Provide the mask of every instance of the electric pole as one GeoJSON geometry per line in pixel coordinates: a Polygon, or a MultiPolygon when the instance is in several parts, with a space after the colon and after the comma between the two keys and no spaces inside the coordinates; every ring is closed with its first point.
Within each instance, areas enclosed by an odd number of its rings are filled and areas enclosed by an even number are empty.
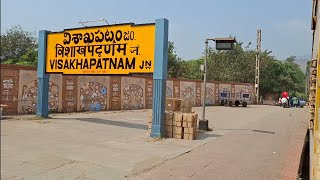
{"type": "Polygon", "coordinates": [[[257,40],[256,55],[256,59],[255,76],[255,90],[256,102],[258,105],[259,101],[259,86],[260,70],[260,62],[261,46],[261,30],[259,30],[261,29],[257,30],[257,40]]]}

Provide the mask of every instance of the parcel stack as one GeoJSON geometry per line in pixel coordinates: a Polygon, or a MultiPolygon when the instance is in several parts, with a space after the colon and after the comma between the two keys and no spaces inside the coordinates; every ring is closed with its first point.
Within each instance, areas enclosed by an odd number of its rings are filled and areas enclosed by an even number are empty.
{"type": "MultiPolygon", "coordinates": [[[[169,138],[184,139],[191,140],[196,139],[197,135],[197,126],[198,114],[192,112],[192,104],[190,101],[172,98],[167,98],[166,101],[166,109],[164,119],[164,121],[165,137],[169,138]]],[[[150,113],[148,119],[148,129],[151,133],[152,119],[152,113],[150,113]]]]}

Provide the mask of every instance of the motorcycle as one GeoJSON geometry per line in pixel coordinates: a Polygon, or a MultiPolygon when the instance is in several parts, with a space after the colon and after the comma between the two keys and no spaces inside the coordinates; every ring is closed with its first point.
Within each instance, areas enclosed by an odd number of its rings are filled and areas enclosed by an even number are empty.
{"type": "Polygon", "coordinates": [[[289,107],[288,103],[288,99],[284,98],[281,99],[282,107],[284,108],[288,108],[289,107]]]}

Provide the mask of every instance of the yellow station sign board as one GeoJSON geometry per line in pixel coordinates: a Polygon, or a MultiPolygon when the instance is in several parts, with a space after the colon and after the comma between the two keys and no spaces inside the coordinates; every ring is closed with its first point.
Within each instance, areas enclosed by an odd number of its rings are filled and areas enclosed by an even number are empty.
{"type": "Polygon", "coordinates": [[[46,73],[81,74],[87,75],[90,74],[119,74],[142,73],[152,73],[154,70],[155,33],[155,24],[134,25],[132,24],[124,24],[120,25],[116,25],[66,30],[62,32],[54,33],[49,33],[47,39],[46,64],[46,73]]]}

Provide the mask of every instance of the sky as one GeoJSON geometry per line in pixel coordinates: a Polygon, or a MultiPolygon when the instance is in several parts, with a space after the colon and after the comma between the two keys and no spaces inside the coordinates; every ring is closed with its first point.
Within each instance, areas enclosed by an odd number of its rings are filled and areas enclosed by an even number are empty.
{"type": "MultiPolygon", "coordinates": [[[[252,42],[251,48],[255,49],[256,43],[256,33],[257,29],[261,29],[262,33],[262,50],[269,50],[273,52],[272,55],[281,60],[293,55],[300,57],[309,57],[311,53],[312,38],[311,23],[311,13],[312,9],[311,0],[196,0],[100,0],[1,0],[1,34],[14,25],[20,25],[23,29],[33,32],[37,34],[39,30],[60,31],[71,28],[81,27],[80,21],[96,20],[105,18],[110,24],[117,23],[125,23],[132,22],[137,24],[154,22],[157,18],[167,18],[169,21],[169,40],[174,42],[178,56],[185,60],[196,59],[202,56],[204,51],[206,38],[210,38],[236,36],[237,40],[246,44],[252,42]]],[[[94,23],[88,25],[101,25],[101,23],[94,23]]],[[[216,45],[212,42],[208,45],[213,47],[216,45]]]]}

